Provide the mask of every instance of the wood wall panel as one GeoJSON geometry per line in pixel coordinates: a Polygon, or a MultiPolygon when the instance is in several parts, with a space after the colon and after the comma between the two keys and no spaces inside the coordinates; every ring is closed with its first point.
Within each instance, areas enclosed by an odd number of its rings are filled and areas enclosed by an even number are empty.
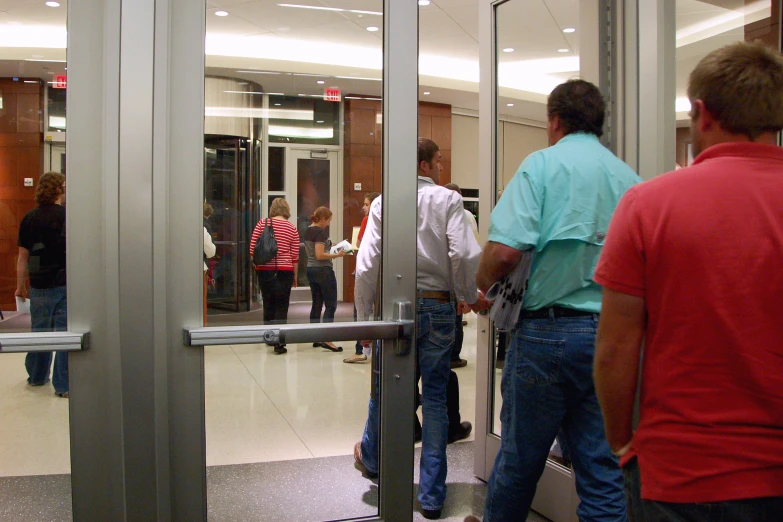
{"type": "MultiPolygon", "coordinates": [[[[345,100],[344,184],[344,220],[343,237],[351,238],[353,226],[360,226],[363,216],[361,209],[365,195],[370,192],[381,192],[383,181],[383,169],[382,146],[383,140],[381,119],[382,111],[382,102],[374,100],[345,100]],[[361,183],[361,191],[354,190],[354,183],[361,183]]],[[[451,180],[451,106],[447,105],[422,102],[419,105],[419,136],[433,139],[441,147],[443,170],[440,183],[445,184],[451,180]]],[[[343,263],[343,295],[345,301],[352,302],[354,298],[354,283],[355,257],[347,256],[343,263]]],[[[411,170],[415,170],[415,165],[411,165],[411,170]]]]}
{"type": "Polygon", "coordinates": [[[3,97],[3,110],[0,110],[0,307],[4,310],[15,310],[15,303],[17,240],[19,223],[24,215],[35,206],[34,197],[35,187],[42,173],[43,163],[43,141],[42,137],[43,121],[43,104],[42,87],[40,82],[25,84],[22,77],[17,82],[9,78],[0,78],[0,91],[3,97]],[[24,178],[34,178],[34,187],[24,187],[24,178]]]}

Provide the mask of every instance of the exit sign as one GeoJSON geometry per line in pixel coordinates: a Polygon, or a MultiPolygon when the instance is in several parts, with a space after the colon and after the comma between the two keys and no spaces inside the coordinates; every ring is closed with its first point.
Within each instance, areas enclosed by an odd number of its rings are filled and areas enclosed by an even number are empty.
{"type": "Polygon", "coordinates": [[[67,79],[66,75],[54,75],[53,87],[59,89],[65,89],[67,86],[67,79]]]}
{"type": "Polygon", "coordinates": [[[324,101],[339,102],[341,101],[341,92],[339,88],[324,88],[324,101]]]}

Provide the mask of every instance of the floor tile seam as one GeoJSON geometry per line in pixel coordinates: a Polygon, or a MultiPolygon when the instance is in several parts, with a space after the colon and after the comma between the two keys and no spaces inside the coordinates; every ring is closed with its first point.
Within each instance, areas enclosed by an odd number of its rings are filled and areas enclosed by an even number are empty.
{"type": "Polygon", "coordinates": [[[305,442],[286,416],[280,409],[278,406],[267,393],[262,385],[256,378],[239,355],[235,352],[234,344],[230,347],[232,351],[253,380],[270,403],[284,420],[291,430],[303,445],[312,458],[316,458],[316,457],[312,450],[305,442]]]}

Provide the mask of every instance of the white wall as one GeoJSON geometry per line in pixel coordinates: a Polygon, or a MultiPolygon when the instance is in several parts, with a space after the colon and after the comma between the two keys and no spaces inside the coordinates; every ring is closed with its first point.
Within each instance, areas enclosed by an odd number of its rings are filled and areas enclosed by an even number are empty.
{"type": "MultiPolygon", "coordinates": [[[[545,128],[506,121],[502,121],[498,138],[499,148],[499,163],[498,167],[501,178],[498,183],[500,188],[504,188],[511,179],[524,158],[531,153],[546,147],[548,143],[545,128]]],[[[452,114],[452,181],[461,187],[470,188],[479,188],[479,159],[478,154],[479,132],[479,122],[478,117],[452,114]]]]}

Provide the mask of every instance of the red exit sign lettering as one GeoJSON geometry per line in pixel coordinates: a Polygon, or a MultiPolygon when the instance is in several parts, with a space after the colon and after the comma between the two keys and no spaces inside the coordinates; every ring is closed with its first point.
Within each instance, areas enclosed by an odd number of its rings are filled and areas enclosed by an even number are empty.
{"type": "Polygon", "coordinates": [[[339,88],[324,88],[324,101],[339,102],[341,101],[341,92],[339,88]]]}
{"type": "Polygon", "coordinates": [[[67,76],[65,75],[54,75],[53,87],[59,89],[65,89],[67,86],[67,76]]]}

